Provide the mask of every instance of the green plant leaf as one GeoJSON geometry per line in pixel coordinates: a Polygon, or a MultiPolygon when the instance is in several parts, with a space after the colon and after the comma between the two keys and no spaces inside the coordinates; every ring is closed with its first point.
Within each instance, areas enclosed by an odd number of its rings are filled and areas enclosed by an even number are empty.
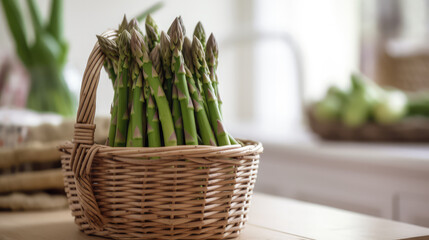
{"type": "Polygon", "coordinates": [[[146,18],[146,16],[152,13],[157,11],[158,10],[164,6],[163,2],[159,2],[155,4],[141,13],[137,16],[135,18],[140,22],[146,18]]]}
{"type": "Polygon", "coordinates": [[[34,0],[27,0],[27,4],[29,9],[35,34],[36,38],[45,30],[43,30],[42,21],[43,21],[41,15],[40,16],[40,11],[38,7],[35,3],[34,0]]]}
{"type": "Polygon", "coordinates": [[[25,33],[25,27],[23,21],[21,11],[18,5],[17,6],[18,1],[12,0],[2,0],[2,4],[5,15],[11,32],[14,39],[17,53],[24,65],[28,66],[31,65],[31,54],[29,50],[25,33]]]}
{"type": "Polygon", "coordinates": [[[51,5],[51,9],[49,22],[47,27],[47,31],[52,34],[53,37],[59,42],[63,40],[63,0],[52,0],[51,5]]]}

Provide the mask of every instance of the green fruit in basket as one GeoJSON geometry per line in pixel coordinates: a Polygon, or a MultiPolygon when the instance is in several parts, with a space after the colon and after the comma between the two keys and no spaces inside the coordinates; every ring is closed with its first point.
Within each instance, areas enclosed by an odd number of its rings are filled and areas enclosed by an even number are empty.
{"type": "Polygon", "coordinates": [[[314,109],[314,113],[316,118],[320,121],[331,121],[338,120],[341,115],[342,110],[344,103],[346,99],[346,93],[339,88],[335,86],[331,86],[328,90],[324,98],[316,103],[314,109]]]}
{"type": "Polygon", "coordinates": [[[347,126],[352,127],[356,127],[362,125],[368,121],[370,114],[372,106],[371,101],[372,101],[369,95],[362,91],[354,92],[348,97],[346,102],[341,116],[343,123],[347,126]]]}
{"type": "Polygon", "coordinates": [[[328,90],[327,95],[336,97],[337,98],[340,100],[345,100],[347,97],[347,93],[343,90],[335,86],[331,86],[328,90]]]}
{"type": "Polygon", "coordinates": [[[407,115],[410,116],[420,116],[429,117],[429,93],[427,92],[422,92],[418,93],[415,93],[409,96],[408,103],[407,115]]]}
{"type": "Polygon", "coordinates": [[[366,95],[364,97],[366,102],[371,105],[373,105],[378,102],[383,91],[378,85],[364,76],[360,74],[355,73],[351,75],[352,93],[357,93],[366,95]]]}
{"type": "Polygon", "coordinates": [[[402,119],[406,115],[407,111],[407,101],[408,103],[407,96],[402,91],[396,90],[392,90],[390,91],[386,91],[382,96],[379,102],[375,104],[373,111],[374,117],[376,122],[384,124],[388,124],[396,122],[402,119]]]}
{"type": "Polygon", "coordinates": [[[334,95],[327,95],[324,99],[316,103],[315,107],[315,111],[314,113],[316,118],[321,121],[330,121],[337,120],[341,114],[342,106],[342,100],[336,96],[334,95]]]}
{"type": "Polygon", "coordinates": [[[341,117],[344,124],[350,127],[356,127],[364,124],[370,119],[372,112],[373,107],[378,103],[383,92],[376,84],[368,79],[364,76],[360,74],[351,74],[351,93],[347,97],[343,112],[341,117]]]}

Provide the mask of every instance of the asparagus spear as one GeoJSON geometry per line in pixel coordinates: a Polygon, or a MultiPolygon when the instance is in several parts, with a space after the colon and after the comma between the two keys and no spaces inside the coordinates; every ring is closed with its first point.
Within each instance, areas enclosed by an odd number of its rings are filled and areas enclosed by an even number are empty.
{"type": "MultiPolygon", "coordinates": [[[[191,72],[197,88],[200,93],[203,93],[203,90],[201,81],[199,81],[193,62],[192,51],[192,44],[191,40],[187,37],[185,37],[183,45],[183,49],[182,52],[184,57],[185,63],[185,64],[191,72]]],[[[207,105],[205,100],[203,97],[203,105],[207,115],[209,115],[209,113],[207,105]]]]}
{"type": "MultiPolygon", "coordinates": [[[[179,16],[178,19],[181,26],[182,31],[184,36],[186,35],[186,30],[185,26],[183,22],[183,20],[181,16],[179,16]]],[[[171,36],[171,31],[172,23],[167,31],[167,35],[171,36]]]]}
{"type": "Polygon", "coordinates": [[[126,143],[129,117],[128,112],[128,87],[127,87],[129,79],[129,68],[131,57],[130,47],[130,43],[131,35],[127,30],[123,30],[120,34],[118,44],[119,50],[118,73],[119,77],[117,87],[118,96],[117,117],[117,127],[116,134],[114,142],[114,147],[121,147],[126,146],[126,143]]]}
{"type": "Polygon", "coordinates": [[[151,56],[153,55],[153,58],[151,57],[152,65],[155,70],[158,74],[161,85],[162,86],[164,82],[164,76],[162,63],[161,54],[160,44],[157,44],[155,47],[149,54],[151,56]]]}
{"type": "Polygon", "coordinates": [[[175,131],[177,139],[177,144],[180,145],[184,145],[184,141],[183,124],[181,112],[180,105],[178,98],[177,88],[173,83],[172,96],[172,116],[173,118],[175,131]]]}
{"type": "MultiPolygon", "coordinates": [[[[126,17],[126,16],[125,14],[121,23],[118,28],[118,34],[120,34],[125,30],[127,29],[128,25],[128,21],[126,17]]],[[[117,41],[119,41],[119,37],[118,36],[117,41]]]]}
{"type": "Polygon", "coordinates": [[[208,75],[208,71],[209,72],[205,58],[205,55],[203,47],[201,43],[195,35],[194,37],[192,47],[193,62],[195,67],[198,71],[200,80],[202,82],[203,86],[204,93],[209,111],[210,121],[211,125],[214,130],[216,136],[217,142],[220,146],[226,145],[230,145],[230,141],[228,135],[225,130],[223,124],[222,117],[220,113],[219,108],[214,91],[212,84],[208,75]]]}
{"type": "Polygon", "coordinates": [[[127,24],[126,30],[127,28],[127,31],[131,32],[133,28],[134,29],[135,29],[141,33],[141,31],[139,27],[138,21],[134,18],[127,24]]]}
{"type": "Polygon", "coordinates": [[[216,139],[212,130],[208,116],[203,104],[204,103],[203,98],[200,92],[197,88],[191,72],[189,68],[185,66],[186,76],[188,84],[189,92],[191,96],[195,110],[196,117],[202,142],[205,145],[209,145],[216,146],[216,139]]]}
{"type": "Polygon", "coordinates": [[[186,75],[183,56],[181,51],[183,44],[183,34],[180,23],[177,17],[171,28],[171,40],[170,47],[173,53],[172,58],[171,67],[174,72],[175,76],[174,84],[176,85],[178,93],[178,97],[180,104],[183,122],[183,126],[186,145],[198,145],[197,133],[196,129],[194,111],[194,107],[189,93],[185,73],[186,75]]]}
{"type": "Polygon", "coordinates": [[[206,34],[203,26],[201,22],[199,21],[196,26],[193,33],[195,37],[199,40],[203,47],[203,49],[206,49],[206,34]]]}
{"type": "Polygon", "coordinates": [[[100,47],[103,52],[107,57],[105,61],[104,66],[112,82],[114,91],[114,96],[110,112],[111,114],[111,118],[109,130],[108,143],[109,146],[114,146],[114,143],[116,131],[117,117],[118,95],[116,90],[117,88],[117,76],[118,74],[117,69],[118,65],[119,51],[116,42],[114,41],[99,35],[97,35],[98,40],[100,47]]]}
{"type": "Polygon", "coordinates": [[[107,56],[106,60],[105,65],[107,68],[106,69],[113,84],[116,77],[114,77],[118,74],[117,71],[117,64],[119,57],[119,50],[117,44],[114,40],[112,40],[100,35],[97,35],[98,41],[98,42],[103,53],[107,56]]]}
{"type": "Polygon", "coordinates": [[[155,102],[152,95],[148,81],[146,81],[145,93],[147,106],[147,128],[148,146],[151,147],[160,147],[161,145],[161,133],[159,121],[159,117],[158,112],[156,108],[155,102]]]}
{"type": "MultiPolygon", "coordinates": [[[[143,77],[140,68],[136,62],[132,71],[132,79],[133,83],[132,90],[132,107],[130,112],[130,116],[131,116],[129,129],[130,129],[128,133],[131,134],[130,141],[130,146],[137,147],[144,147],[144,141],[143,137],[145,133],[146,127],[143,123],[143,108],[144,103],[143,88],[143,77]]],[[[131,41],[135,40],[132,37],[131,41]]]]}
{"type": "Polygon", "coordinates": [[[159,43],[160,39],[160,35],[159,30],[157,25],[149,13],[146,18],[145,25],[146,30],[147,44],[149,48],[150,51],[152,51],[156,44],[159,43]]]}
{"type": "Polygon", "coordinates": [[[191,40],[187,37],[185,36],[183,44],[183,48],[182,51],[184,58],[185,64],[188,68],[192,74],[195,79],[195,69],[193,64],[192,51],[192,44],[191,40]]]}
{"type": "MultiPolygon", "coordinates": [[[[164,141],[165,146],[173,146],[177,145],[177,141],[172,118],[171,111],[160,81],[159,76],[160,73],[156,71],[151,62],[160,62],[159,45],[157,45],[151,53],[151,56],[149,56],[149,50],[145,43],[141,34],[134,30],[133,30],[132,34],[132,38],[134,38],[132,48],[133,54],[139,66],[143,71],[144,79],[147,81],[158,108],[159,118],[162,126],[164,141]]],[[[148,112],[150,107],[148,104],[148,112]]],[[[148,117],[148,121],[150,120],[148,117]]]]}
{"type": "Polygon", "coordinates": [[[206,60],[210,73],[210,78],[212,82],[212,85],[216,95],[219,107],[219,111],[220,111],[222,115],[222,108],[221,110],[222,102],[222,101],[219,95],[218,86],[217,72],[218,60],[218,46],[213,34],[211,34],[207,42],[206,49],[206,60]]]}
{"type": "Polygon", "coordinates": [[[171,108],[172,105],[172,87],[173,83],[172,81],[173,73],[172,75],[171,65],[172,53],[170,47],[170,39],[168,35],[166,35],[162,30],[161,34],[161,38],[160,43],[161,51],[162,63],[164,75],[164,84],[163,82],[165,92],[171,108]]]}
{"type": "MultiPolygon", "coordinates": [[[[132,120],[131,114],[132,106],[130,107],[129,105],[128,109],[129,115],[129,119],[128,123],[127,132],[126,147],[131,147],[132,145],[132,126],[133,118],[132,120]]],[[[128,99],[132,101],[133,97],[132,96],[132,91],[129,95],[128,99]]],[[[130,89],[129,87],[128,89],[130,89]]]]}
{"type": "MultiPolygon", "coordinates": [[[[207,42],[206,49],[206,60],[209,68],[210,74],[210,78],[212,82],[213,88],[215,92],[219,108],[220,113],[222,116],[222,103],[223,103],[220,96],[218,86],[219,82],[218,81],[217,69],[218,65],[218,56],[219,50],[217,42],[212,32],[207,42]]],[[[228,133],[229,141],[230,139],[231,144],[240,144],[232,137],[233,136],[228,133]]]]}

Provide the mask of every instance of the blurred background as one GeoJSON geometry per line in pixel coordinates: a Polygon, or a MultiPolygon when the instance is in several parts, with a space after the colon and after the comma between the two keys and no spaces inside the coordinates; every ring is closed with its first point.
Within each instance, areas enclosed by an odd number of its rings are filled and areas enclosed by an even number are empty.
{"type": "MultiPolygon", "coordinates": [[[[256,191],[317,203],[371,215],[429,227],[429,110],[429,79],[429,0],[351,0],[347,1],[335,0],[233,0],[187,0],[177,1],[169,0],[152,15],[162,29],[167,29],[174,17],[181,15],[190,33],[198,21],[202,22],[208,34],[212,32],[216,35],[220,51],[218,72],[227,128],[235,137],[253,139],[263,142],[265,149],[261,162],[256,191]]],[[[34,64],[26,64],[22,52],[16,51],[17,42],[12,36],[4,11],[0,11],[0,148],[0,196],[4,209],[51,208],[67,205],[61,194],[62,186],[59,159],[55,146],[72,136],[73,117],[88,56],[97,40],[96,35],[119,25],[125,13],[129,19],[158,2],[154,1],[75,0],[64,1],[62,17],[55,22],[60,24],[46,23],[52,31],[52,36],[42,36],[32,30],[35,22],[25,1],[20,1],[23,30],[29,41],[35,41],[39,47],[29,49],[34,64]],[[38,194],[47,197],[58,197],[51,207],[28,204],[28,198],[38,194]],[[50,85],[33,79],[58,78],[56,89],[50,85]],[[36,105],[38,101],[60,102],[60,106],[36,105]],[[19,207],[12,204],[17,198],[26,199],[19,207]],[[34,50],[43,49],[52,54],[50,58],[34,50]],[[28,179],[38,179],[43,183],[27,185],[28,179]],[[26,106],[36,111],[23,111],[26,106]]],[[[113,91],[107,75],[103,70],[97,92],[97,141],[103,142],[107,134],[109,112],[113,91]]],[[[36,0],[36,4],[45,20],[50,16],[51,0],[36,0]]]]}

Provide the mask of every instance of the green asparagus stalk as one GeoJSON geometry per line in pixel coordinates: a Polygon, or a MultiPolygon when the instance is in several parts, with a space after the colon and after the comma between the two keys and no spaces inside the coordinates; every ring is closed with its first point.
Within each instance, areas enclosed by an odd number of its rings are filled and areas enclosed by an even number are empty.
{"type": "Polygon", "coordinates": [[[170,39],[168,35],[166,35],[162,30],[161,35],[160,43],[161,51],[162,64],[164,75],[164,81],[163,85],[170,107],[172,107],[172,98],[173,74],[171,69],[171,65],[172,53],[170,47],[170,39]]]}
{"type": "MultiPolygon", "coordinates": [[[[151,56],[149,56],[149,50],[145,43],[141,34],[134,30],[133,30],[132,34],[132,38],[134,38],[132,48],[133,54],[139,66],[143,71],[144,79],[147,81],[158,108],[159,119],[161,123],[162,127],[164,143],[167,146],[173,146],[177,145],[177,139],[175,134],[173,121],[170,108],[159,78],[159,74],[153,66],[152,62],[160,62],[160,50],[158,44],[151,53],[151,56]]],[[[149,112],[149,103],[147,111],[149,112]]],[[[150,120],[148,116],[148,121],[150,120]]],[[[148,131],[149,134],[149,128],[148,131]]]]}
{"type": "MultiPolygon", "coordinates": [[[[184,57],[185,63],[185,64],[191,72],[197,88],[200,93],[203,93],[202,82],[198,80],[200,79],[198,77],[199,73],[195,71],[195,68],[193,63],[192,48],[192,44],[191,40],[187,37],[185,37],[183,45],[183,49],[182,52],[184,57]]],[[[203,105],[207,115],[209,115],[209,113],[205,98],[203,98],[203,105]]]]}
{"type": "Polygon", "coordinates": [[[194,79],[195,77],[195,69],[193,64],[192,49],[192,44],[191,40],[187,37],[185,36],[183,44],[183,47],[182,51],[184,58],[185,64],[192,74],[193,76],[194,79]]]}
{"type": "MultiPolygon", "coordinates": [[[[130,113],[131,116],[129,129],[131,129],[131,141],[130,145],[134,147],[141,147],[145,146],[145,139],[147,124],[146,112],[146,108],[143,85],[143,76],[139,65],[135,60],[132,71],[132,107],[130,113]]],[[[136,31],[142,33],[135,18],[133,18],[128,25],[131,32],[136,31]]],[[[131,38],[131,43],[130,41],[131,46],[136,45],[132,41],[136,40],[135,38],[131,38]]],[[[132,57],[135,59],[136,57],[133,53],[132,57]]]]}
{"type": "Polygon", "coordinates": [[[138,147],[143,147],[144,145],[143,141],[144,131],[143,126],[146,128],[146,125],[143,125],[143,115],[142,112],[144,103],[143,90],[143,82],[140,68],[137,63],[133,65],[132,73],[131,74],[133,83],[132,90],[132,105],[130,113],[130,120],[128,133],[127,138],[130,140],[127,142],[127,146],[138,147]]]}
{"type": "Polygon", "coordinates": [[[220,111],[222,115],[222,101],[219,94],[218,85],[217,73],[218,59],[218,46],[213,34],[211,34],[207,42],[206,49],[206,60],[210,73],[210,77],[214,91],[215,91],[216,96],[219,107],[219,111],[220,111]]]}
{"type": "Polygon", "coordinates": [[[116,90],[118,87],[118,78],[116,78],[114,82],[113,87],[115,89],[114,96],[110,111],[111,117],[110,122],[108,140],[107,138],[108,145],[113,147],[114,145],[116,133],[117,123],[118,103],[119,105],[118,98],[118,94],[116,90]]]}
{"type": "MultiPolygon", "coordinates": [[[[217,71],[218,65],[218,58],[219,50],[217,42],[212,32],[207,42],[206,49],[206,60],[209,68],[210,74],[210,78],[212,82],[213,88],[215,92],[219,108],[220,113],[222,116],[222,105],[223,103],[220,96],[218,85],[219,84],[218,79],[217,71]]],[[[233,136],[228,133],[229,141],[230,139],[231,144],[240,144],[232,137],[233,136]]]]}
{"type": "Polygon", "coordinates": [[[172,58],[171,67],[174,72],[175,76],[174,84],[176,85],[178,93],[178,97],[180,104],[183,122],[183,126],[186,145],[198,145],[197,133],[196,128],[194,112],[194,107],[189,93],[186,79],[186,75],[184,61],[182,53],[183,40],[184,38],[178,18],[176,18],[171,29],[171,40],[170,47],[173,53],[172,58]]]}
{"type": "Polygon", "coordinates": [[[153,92],[156,102],[159,113],[162,128],[162,132],[164,137],[164,142],[165,146],[177,146],[177,139],[174,128],[174,125],[168,101],[162,87],[163,80],[161,61],[161,55],[160,46],[161,45],[157,44],[150,54],[150,60],[153,62],[152,73],[153,78],[149,78],[149,83],[153,92]],[[156,93],[155,94],[155,89],[158,89],[156,93]],[[158,82],[156,76],[156,75],[158,75],[158,82]],[[153,81],[150,80],[153,79],[153,81]]]}
{"type": "MultiPolygon", "coordinates": [[[[129,114],[129,119],[128,123],[127,132],[126,147],[131,147],[132,145],[132,124],[133,120],[131,116],[131,113],[132,107],[130,108],[129,106],[128,110],[129,114]]],[[[130,96],[128,98],[132,100],[133,99],[132,95],[128,95],[130,96]]]]}
{"type": "Polygon", "coordinates": [[[172,95],[172,116],[173,118],[175,131],[177,139],[177,144],[180,145],[184,145],[185,143],[184,139],[183,124],[181,112],[180,103],[178,99],[178,94],[176,85],[173,84],[172,95]]]}
{"type": "Polygon", "coordinates": [[[108,141],[107,141],[109,146],[114,146],[115,135],[116,133],[117,116],[118,96],[116,89],[117,89],[117,77],[118,73],[117,70],[118,65],[119,51],[116,42],[114,41],[99,35],[97,35],[98,40],[100,47],[103,52],[107,57],[105,61],[104,66],[112,82],[113,87],[114,91],[114,96],[110,112],[111,114],[111,119],[110,123],[108,141]]]}
{"type": "Polygon", "coordinates": [[[158,112],[156,108],[155,102],[151,93],[150,87],[148,81],[146,81],[145,93],[147,106],[147,128],[148,146],[151,147],[160,147],[161,145],[161,132],[159,120],[159,116],[158,112]]]}
{"type": "Polygon", "coordinates": [[[205,97],[209,111],[210,120],[211,126],[214,131],[216,136],[217,142],[220,146],[226,145],[230,145],[230,141],[227,132],[225,131],[222,119],[214,90],[210,79],[207,72],[209,72],[205,58],[205,55],[203,47],[201,43],[195,35],[194,37],[192,47],[193,62],[195,67],[198,71],[200,80],[202,83],[205,97]]]}
{"type": "Polygon", "coordinates": [[[131,61],[130,43],[131,35],[127,30],[123,30],[120,34],[118,40],[119,53],[118,70],[118,75],[119,75],[117,87],[118,97],[117,122],[116,137],[115,135],[114,146],[117,147],[122,147],[126,146],[127,133],[129,116],[128,111],[128,91],[129,71],[130,59],[131,61]]]}
{"type": "Polygon", "coordinates": [[[146,36],[147,44],[149,48],[150,51],[152,51],[156,44],[160,42],[160,34],[159,29],[157,25],[149,13],[146,18],[145,24],[146,32],[147,35],[146,36]]]}
{"type": "Polygon", "coordinates": [[[191,72],[189,68],[185,66],[186,76],[188,84],[189,92],[191,96],[195,110],[195,113],[198,125],[198,129],[201,137],[202,143],[205,145],[209,145],[216,146],[216,139],[212,130],[208,116],[203,104],[204,103],[203,98],[201,94],[197,88],[191,72]]]}
{"type": "Polygon", "coordinates": [[[161,54],[160,44],[157,44],[154,49],[153,48],[149,55],[152,56],[153,54],[153,59],[151,56],[152,65],[155,70],[158,74],[158,75],[161,85],[162,86],[164,82],[164,75],[162,63],[161,54]]]}
{"type": "Polygon", "coordinates": [[[206,49],[206,34],[203,26],[201,22],[199,21],[196,26],[193,33],[195,37],[199,40],[203,47],[203,49],[206,49]]]}
{"type": "Polygon", "coordinates": [[[119,50],[117,44],[114,40],[109,39],[100,35],[97,35],[98,41],[98,42],[103,53],[107,56],[105,64],[108,73],[111,78],[112,82],[113,83],[116,78],[117,77],[114,76],[118,74],[117,69],[117,64],[119,57],[119,50]]]}

